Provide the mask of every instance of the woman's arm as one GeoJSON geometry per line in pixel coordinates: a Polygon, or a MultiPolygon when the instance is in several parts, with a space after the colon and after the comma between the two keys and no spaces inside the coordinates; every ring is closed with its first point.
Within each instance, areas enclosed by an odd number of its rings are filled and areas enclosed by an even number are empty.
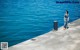
{"type": "Polygon", "coordinates": [[[69,18],[68,16],[68,20],[69,22],[69,18]]]}

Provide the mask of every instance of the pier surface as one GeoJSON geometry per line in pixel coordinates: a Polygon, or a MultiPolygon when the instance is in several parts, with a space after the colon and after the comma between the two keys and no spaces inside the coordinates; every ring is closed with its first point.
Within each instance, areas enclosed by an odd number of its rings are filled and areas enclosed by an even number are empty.
{"type": "Polygon", "coordinates": [[[69,23],[69,29],[63,30],[63,26],[58,29],[58,31],[55,31],[53,30],[45,34],[41,35],[29,40],[23,42],[10,47],[9,48],[8,50],[80,50],[80,19],[76,20],[71,23],[69,23]]]}

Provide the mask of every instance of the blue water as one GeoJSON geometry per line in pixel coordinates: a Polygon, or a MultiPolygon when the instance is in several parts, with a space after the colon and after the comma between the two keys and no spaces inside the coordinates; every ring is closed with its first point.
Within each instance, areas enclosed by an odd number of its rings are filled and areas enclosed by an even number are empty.
{"type": "Polygon", "coordinates": [[[69,12],[70,21],[68,22],[71,22],[75,20],[80,18],[80,4],[58,4],[57,5],[56,0],[0,0],[0,42],[9,42],[9,46],[11,46],[19,43],[32,38],[43,34],[48,32],[52,30],[53,28],[53,21],[56,20],[57,20],[59,25],[58,25],[59,27],[64,25],[63,17],[64,17],[65,10],[68,10],[69,12]]]}

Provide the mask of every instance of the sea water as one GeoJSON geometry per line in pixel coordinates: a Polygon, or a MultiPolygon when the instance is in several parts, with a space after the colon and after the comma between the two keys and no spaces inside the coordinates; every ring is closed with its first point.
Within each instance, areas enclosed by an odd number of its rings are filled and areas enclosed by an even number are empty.
{"type": "Polygon", "coordinates": [[[54,27],[52,26],[54,26],[53,23],[55,20],[58,21],[58,27],[60,27],[64,25],[64,15],[66,10],[70,11],[69,12],[69,18],[70,18],[69,22],[71,22],[75,20],[80,18],[80,4],[75,3],[73,4],[67,3],[61,4],[63,3],[59,4],[61,3],[56,3],[56,0],[0,0],[0,42],[7,42],[9,43],[9,47],[10,46],[17,44],[26,40],[28,40],[32,38],[46,33],[52,30],[53,30],[54,27]]]}

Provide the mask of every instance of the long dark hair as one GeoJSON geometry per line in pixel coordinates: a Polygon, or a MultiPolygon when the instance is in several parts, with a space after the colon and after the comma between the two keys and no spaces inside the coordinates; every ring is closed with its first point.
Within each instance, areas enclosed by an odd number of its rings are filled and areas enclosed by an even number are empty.
{"type": "MultiPolygon", "coordinates": [[[[68,14],[68,10],[66,10],[67,15],[68,14]]],[[[65,15],[65,18],[67,18],[69,17],[65,15]]]]}
{"type": "Polygon", "coordinates": [[[66,11],[68,15],[68,10],[66,10],[66,11]]]}

